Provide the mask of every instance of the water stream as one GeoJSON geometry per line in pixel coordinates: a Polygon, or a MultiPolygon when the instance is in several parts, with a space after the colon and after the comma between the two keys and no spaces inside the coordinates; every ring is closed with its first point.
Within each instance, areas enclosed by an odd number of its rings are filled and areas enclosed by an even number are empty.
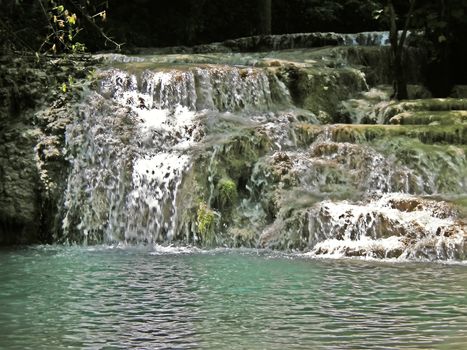
{"type": "Polygon", "coordinates": [[[265,53],[181,54],[133,56],[104,56],[107,62],[97,74],[96,87],[84,93],[79,119],[67,129],[68,159],[72,165],[65,197],[65,215],[63,219],[63,241],[94,243],[175,243],[183,245],[263,247],[281,249],[297,249],[319,255],[328,255],[406,258],[434,260],[463,260],[466,253],[466,223],[454,201],[467,191],[467,160],[462,137],[448,144],[432,139],[430,126],[387,126],[388,89],[368,86],[366,76],[376,67],[356,64],[353,48],[320,48],[265,53]],[[349,124],[330,124],[331,120],[349,115],[349,124]],[[366,120],[380,125],[360,124],[366,120]]]}
{"type": "MultiPolygon", "coordinates": [[[[467,149],[464,100],[414,100],[400,105],[389,100],[387,49],[385,32],[348,35],[329,34],[252,38],[192,49],[205,53],[166,54],[150,52],[136,56],[107,55],[83,95],[73,122],[67,127],[65,151],[69,167],[55,235],[57,245],[0,249],[0,349],[291,349],[465,349],[467,342],[467,149]],[[282,51],[230,53],[238,43],[246,50],[256,39],[282,51]],[[311,41],[321,43],[318,48],[306,48],[311,41]],[[223,53],[211,51],[223,45],[223,53]],[[331,42],[339,47],[320,47],[331,42]]],[[[418,60],[408,52],[415,77],[418,60]]]]}

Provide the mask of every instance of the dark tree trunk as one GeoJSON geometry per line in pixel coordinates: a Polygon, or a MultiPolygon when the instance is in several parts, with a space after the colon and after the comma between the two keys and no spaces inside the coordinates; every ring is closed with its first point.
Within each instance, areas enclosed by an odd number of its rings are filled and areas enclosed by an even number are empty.
{"type": "Polygon", "coordinates": [[[267,35],[271,34],[272,29],[271,31],[272,26],[271,23],[271,19],[272,15],[271,14],[271,1],[273,0],[259,0],[259,21],[258,26],[259,34],[263,35],[267,35]]]}
{"type": "Polygon", "coordinates": [[[447,23],[447,27],[445,27],[436,32],[436,37],[444,36],[445,40],[441,41],[435,39],[437,42],[435,49],[436,53],[433,60],[430,65],[431,70],[428,81],[431,81],[431,90],[435,98],[436,97],[446,97],[452,88],[451,79],[451,67],[449,63],[450,59],[450,48],[446,38],[450,30],[449,26],[448,9],[445,0],[439,0],[439,17],[440,21],[447,23]]]}
{"type": "Polygon", "coordinates": [[[399,52],[394,58],[394,74],[393,89],[394,87],[393,97],[397,99],[397,100],[401,100],[408,99],[407,82],[406,76],[403,65],[403,52],[399,52]]]}
{"type": "Polygon", "coordinates": [[[388,4],[390,19],[390,40],[392,60],[393,70],[393,85],[394,91],[392,97],[399,100],[408,99],[407,82],[406,75],[404,69],[404,46],[411,17],[413,13],[415,4],[415,0],[410,0],[410,7],[406,19],[405,24],[400,37],[398,35],[398,30],[396,20],[396,14],[392,0],[388,0],[388,4]]]}

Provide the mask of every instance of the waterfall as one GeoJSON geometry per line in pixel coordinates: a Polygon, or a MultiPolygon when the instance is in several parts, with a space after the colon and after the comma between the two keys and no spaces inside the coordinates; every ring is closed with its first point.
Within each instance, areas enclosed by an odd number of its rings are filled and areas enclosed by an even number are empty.
{"type": "Polygon", "coordinates": [[[437,259],[462,259],[464,252],[464,235],[466,227],[460,224],[456,224],[455,214],[446,203],[427,200],[421,200],[409,195],[398,193],[390,193],[364,204],[352,204],[345,201],[341,202],[323,202],[310,213],[310,225],[313,225],[314,253],[321,254],[353,255],[358,256],[364,255],[381,258],[393,257],[416,258],[430,258],[434,253],[437,259]],[[404,233],[409,230],[410,236],[404,233]],[[411,247],[407,247],[409,240],[411,247]]]}
{"type": "MultiPolygon", "coordinates": [[[[122,70],[112,69],[101,72],[99,89],[88,94],[80,109],[79,119],[67,130],[67,147],[72,168],[65,197],[66,212],[63,228],[69,237],[84,235],[89,242],[104,240],[108,242],[121,241],[171,241],[177,233],[179,220],[179,206],[178,194],[185,175],[192,165],[195,146],[203,140],[206,126],[201,122],[207,113],[217,112],[256,111],[270,110],[274,103],[270,85],[279,83],[278,79],[269,75],[264,70],[223,66],[197,67],[181,70],[146,70],[139,74],[133,74],[122,70]]],[[[283,91],[282,101],[289,99],[283,86],[277,85],[273,89],[283,91]]]]}
{"type": "MultiPolygon", "coordinates": [[[[97,86],[85,92],[76,121],[67,127],[66,148],[70,171],[64,198],[65,212],[63,219],[64,239],[74,242],[136,242],[260,247],[303,250],[314,256],[361,256],[373,258],[428,259],[466,259],[466,226],[462,211],[463,194],[467,189],[467,159],[459,127],[438,132],[435,125],[386,125],[389,114],[391,123],[407,119],[393,116],[409,108],[418,112],[416,121],[423,119],[423,105],[414,107],[413,102],[391,108],[387,87],[368,86],[364,73],[380,67],[360,67],[353,56],[345,63],[346,56],[325,48],[320,51],[289,51],[261,54],[160,55],[139,57],[113,56],[97,74],[97,86]],[[350,124],[330,124],[333,120],[350,124]]],[[[383,32],[338,36],[347,45],[384,45],[387,38],[383,32]]],[[[458,112],[449,118],[463,118],[458,112]]]]}

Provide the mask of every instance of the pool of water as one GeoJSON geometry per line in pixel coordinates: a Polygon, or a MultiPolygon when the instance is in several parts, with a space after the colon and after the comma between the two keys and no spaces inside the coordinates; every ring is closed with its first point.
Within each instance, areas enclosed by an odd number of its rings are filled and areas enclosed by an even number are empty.
{"type": "Polygon", "coordinates": [[[50,246],[0,250],[0,349],[116,349],[120,348],[157,349],[161,348],[240,349],[355,349],[363,348],[467,349],[467,266],[460,264],[414,263],[397,263],[356,260],[321,260],[257,250],[226,250],[202,251],[183,249],[152,248],[70,247],[50,246]]]}

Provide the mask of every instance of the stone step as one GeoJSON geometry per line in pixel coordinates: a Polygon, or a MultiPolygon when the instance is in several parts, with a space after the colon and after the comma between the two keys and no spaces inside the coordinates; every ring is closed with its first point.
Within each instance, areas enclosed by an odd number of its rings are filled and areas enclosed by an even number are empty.
{"type": "Polygon", "coordinates": [[[375,140],[394,137],[405,137],[419,140],[426,144],[452,144],[463,145],[467,144],[467,124],[439,125],[384,125],[354,124],[314,125],[307,123],[297,123],[294,128],[298,141],[302,145],[308,145],[314,141],[318,136],[327,134],[331,141],[340,142],[360,143],[371,142],[375,140]]]}
{"type": "Polygon", "coordinates": [[[449,111],[409,111],[400,113],[396,115],[389,120],[389,123],[393,124],[410,125],[456,125],[463,124],[467,123],[467,110],[453,110],[449,111]]]}

